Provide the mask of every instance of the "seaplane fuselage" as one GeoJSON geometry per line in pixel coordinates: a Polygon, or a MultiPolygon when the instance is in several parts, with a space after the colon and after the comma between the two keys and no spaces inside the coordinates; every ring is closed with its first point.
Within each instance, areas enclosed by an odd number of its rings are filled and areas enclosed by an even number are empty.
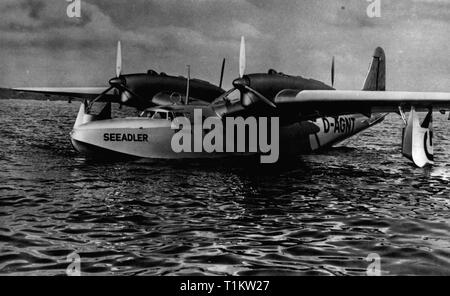
{"type": "MultiPolygon", "coordinates": [[[[259,145],[257,151],[249,149],[251,140],[263,128],[266,133],[273,131],[273,127],[257,125],[254,131],[248,124],[252,122],[234,121],[235,117],[220,117],[211,106],[198,105],[178,106],[170,108],[149,108],[135,117],[100,119],[85,113],[85,106],[82,104],[73,129],[70,135],[74,148],[78,151],[86,155],[98,157],[125,156],[141,158],[158,158],[167,159],[190,158],[208,158],[227,157],[235,155],[252,155],[268,151],[260,151],[259,145]],[[211,151],[206,151],[203,146],[196,148],[195,139],[200,137],[202,143],[211,131],[210,127],[205,126],[206,117],[213,118],[222,123],[220,132],[223,136],[222,148],[211,151]],[[181,151],[174,149],[174,138],[177,133],[183,133],[190,143],[183,145],[188,148],[181,151]],[[236,149],[237,131],[238,129],[245,130],[245,148],[231,150],[227,148],[229,143],[236,149]],[[182,130],[173,124],[177,118],[185,118],[190,124],[182,130]],[[227,121],[232,121],[232,133],[227,129],[230,125],[227,121]]],[[[382,121],[384,115],[379,114],[368,117],[361,114],[353,114],[344,116],[328,117],[321,117],[314,120],[300,121],[292,121],[277,127],[277,134],[276,140],[273,134],[267,136],[270,140],[271,149],[276,149],[278,153],[291,155],[307,153],[336,144],[373,125],[382,121]]],[[[270,118],[266,122],[271,125],[270,118]]]]}

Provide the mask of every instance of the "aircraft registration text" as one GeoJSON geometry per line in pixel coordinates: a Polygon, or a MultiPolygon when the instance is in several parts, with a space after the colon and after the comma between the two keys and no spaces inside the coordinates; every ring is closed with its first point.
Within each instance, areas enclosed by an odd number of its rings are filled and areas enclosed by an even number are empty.
{"type": "Polygon", "coordinates": [[[331,132],[336,133],[352,133],[354,132],[355,124],[355,118],[347,117],[339,117],[334,119],[330,118],[322,118],[324,127],[324,132],[327,133],[331,132]]]}

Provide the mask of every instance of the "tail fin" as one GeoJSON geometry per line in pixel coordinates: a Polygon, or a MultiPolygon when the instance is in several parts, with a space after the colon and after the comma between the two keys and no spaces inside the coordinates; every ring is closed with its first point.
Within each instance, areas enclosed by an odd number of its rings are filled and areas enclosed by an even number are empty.
{"type": "Polygon", "coordinates": [[[367,91],[385,91],[386,87],[385,85],[386,73],[386,60],[384,51],[381,47],[377,47],[374,52],[372,61],[362,90],[367,91]]]}

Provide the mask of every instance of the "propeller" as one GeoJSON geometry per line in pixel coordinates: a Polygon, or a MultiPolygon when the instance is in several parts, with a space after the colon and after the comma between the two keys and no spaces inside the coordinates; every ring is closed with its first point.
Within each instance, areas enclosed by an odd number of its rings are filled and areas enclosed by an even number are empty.
{"type": "Polygon", "coordinates": [[[116,65],[116,77],[120,77],[121,76],[122,68],[122,60],[121,47],[121,43],[122,42],[118,41],[117,48],[116,65]]]}
{"type": "Polygon", "coordinates": [[[116,77],[109,80],[109,84],[111,85],[110,89],[114,88],[118,90],[119,90],[120,95],[121,99],[120,99],[122,103],[124,103],[130,99],[132,97],[134,97],[144,103],[145,102],[142,98],[129,88],[127,87],[125,78],[122,76],[118,77],[116,77]]]}
{"type": "Polygon", "coordinates": [[[224,75],[225,65],[226,59],[224,58],[222,62],[221,73],[220,78],[219,87],[222,88],[223,79],[224,75]]]}
{"type": "Polygon", "coordinates": [[[250,94],[254,95],[258,99],[262,101],[271,107],[276,108],[276,105],[259,92],[249,86],[250,82],[247,76],[245,78],[246,60],[245,39],[242,35],[241,40],[240,52],[239,63],[239,74],[240,78],[234,79],[233,84],[234,88],[240,91],[241,95],[241,104],[244,106],[248,106],[255,102],[254,98],[250,94]]]}
{"type": "Polygon", "coordinates": [[[114,89],[114,94],[120,96],[120,107],[124,103],[128,101],[132,96],[143,103],[146,101],[144,100],[134,92],[127,87],[126,80],[124,76],[123,78],[122,71],[122,62],[121,43],[119,40],[117,44],[116,67],[116,77],[109,80],[109,87],[99,95],[90,102],[87,108],[87,112],[92,108],[93,103],[100,99],[113,89],[114,89]]]}
{"type": "Polygon", "coordinates": [[[250,97],[248,92],[249,92],[254,95],[258,99],[262,101],[268,105],[276,109],[276,105],[271,101],[263,95],[254,89],[249,86],[249,80],[244,77],[242,78],[238,78],[233,81],[233,85],[235,89],[239,90],[241,94],[241,104],[246,107],[247,107],[252,104],[256,102],[255,101],[251,95],[250,97]]]}
{"type": "Polygon", "coordinates": [[[131,97],[135,97],[136,98],[142,102],[145,102],[142,98],[132,91],[127,87],[125,78],[122,77],[122,58],[121,41],[119,40],[117,44],[116,65],[116,77],[110,80],[109,83],[116,90],[118,90],[118,94],[120,95],[120,99],[121,103],[124,103],[131,99],[131,97]]]}
{"type": "Polygon", "coordinates": [[[187,80],[186,93],[185,104],[186,106],[189,102],[189,98],[190,84],[190,65],[187,65],[187,80]]]}
{"type": "Polygon", "coordinates": [[[331,81],[332,87],[334,87],[335,75],[335,58],[333,55],[332,59],[331,74],[331,81]]]}
{"type": "Polygon", "coordinates": [[[233,81],[233,88],[227,91],[220,96],[215,100],[214,100],[213,104],[218,101],[224,100],[232,93],[237,89],[240,93],[240,99],[241,103],[244,107],[248,107],[259,100],[274,108],[276,108],[275,104],[263,95],[254,89],[250,87],[250,81],[248,76],[245,76],[246,60],[245,39],[242,35],[241,40],[239,62],[239,77],[233,81]]]}
{"type": "Polygon", "coordinates": [[[240,52],[239,61],[239,77],[241,78],[243,77],[245,73],[246,64],[246,60],[245,43],[245,39],[243,35],[241,38],[240,52]]]}

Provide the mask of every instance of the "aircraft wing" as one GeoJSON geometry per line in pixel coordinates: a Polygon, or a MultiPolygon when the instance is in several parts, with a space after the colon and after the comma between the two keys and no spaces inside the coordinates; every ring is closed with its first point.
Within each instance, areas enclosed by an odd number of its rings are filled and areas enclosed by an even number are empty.
{"type": "Polygon", "coordinates": [[[433,130],[432,126],[433,118],[433,111],[450,111],[450,92],[413,92],[391,91],[347,91],[325,90],[306,90],[302,91],[284,90],[276,95],[274,101],[281,116],[307,118],[315,118],[325,116],[335,116],[356,113],[361,113],[371,117],[371,113],[388,112],[395,112],[401,114],[405,123],[402,134],[402,154],[420,167],[434,163],[433,150],[433,130]],[[421,122],[416,111],[428,111],[425,119],[421,122]],[[403,113],[410,110],[408,118],[403,113]]]}
{"type": "MultiPolygon", "coordinates": [[[[34,93],[46,95],[52,95],[69,97],[74,98],[88,99],[92,99],[96,97],[103,92],[109,88],[107,87],[26,87],[22,88],[18,88],[4,89],[6,90],[18,92],[34,93]]],[[[115,97],[112,90],[105,96],[115,97]]]]}
{"type": "Polygon", "coordinates": [[[446,92],[414,92],[392,91],[352,91],[330,90],[283,90],[276,95],[274,102],[282,113],[290,113],[294,112],[306,117],[315,115],[324,116],[332,116],[359,113],[366,114],[386,112],[399,112],[399,106],[404,111],[410,111],[412,106],[417,111],[429,111],[431,108],[437,111],[443,111],[450,110],[450,93],[446,92]]]}

